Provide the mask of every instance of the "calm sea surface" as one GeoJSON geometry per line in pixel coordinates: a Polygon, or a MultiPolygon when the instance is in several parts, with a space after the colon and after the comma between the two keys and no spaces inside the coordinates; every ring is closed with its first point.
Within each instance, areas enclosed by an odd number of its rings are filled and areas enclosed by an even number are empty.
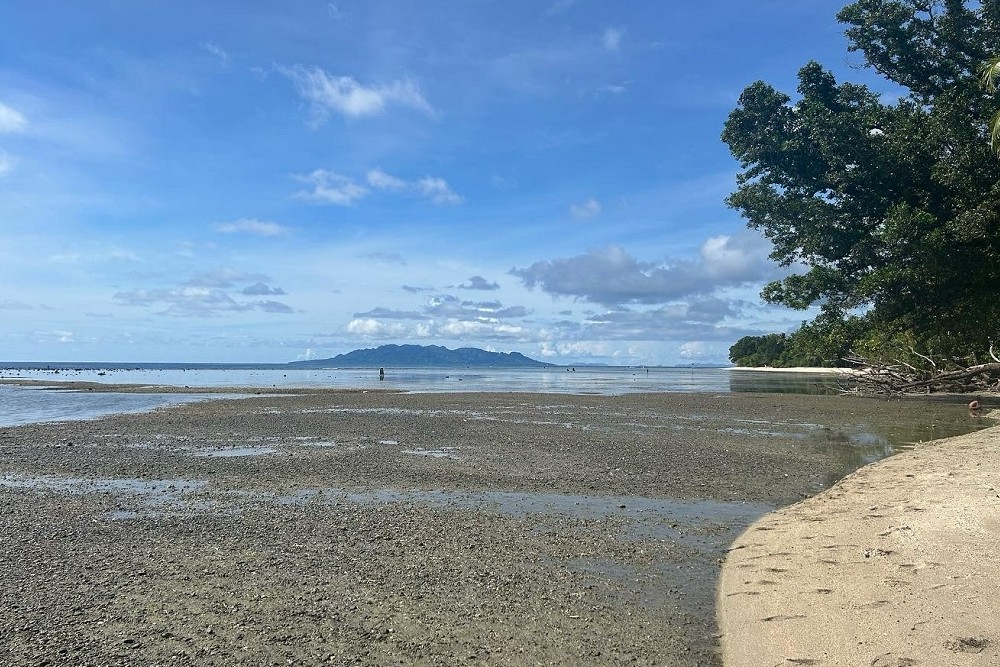
{"type": "MultiPolygon", "coordinates": [[[[62,382],[73,381],[172,387],[220,387],[260,389],[275,388],[335,388],[386,389],[416,392],[523,392],[610,395],[640,392],[759,392],[830,393],[837,379],[827,375],[758,373],[716,368],[637,368],[603,367],[509,369],[455,368],[386,368],[385,380],[379,380],[378,369],[295,369],[277,365],[75,364],[0,363],[0,378],[62,382]]],[[[107,414],[144,411],[168,405],[220,397],[194,394],[87,392],[0,385],[0,426],[37,422],[95,418],[107,414]]]]}

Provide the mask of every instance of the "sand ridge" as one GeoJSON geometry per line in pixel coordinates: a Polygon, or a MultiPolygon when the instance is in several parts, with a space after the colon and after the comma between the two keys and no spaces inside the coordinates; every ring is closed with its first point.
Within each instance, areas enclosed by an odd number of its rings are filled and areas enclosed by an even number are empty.
{"type": "Polygon", "coordinates": [[[724,562],[718,589],[718,613],[724,665],[736,667],[788,665],[902,667],[909,666],[1000,665],[1000,567],[996,564],[1000,543],[1000,425],[970,434],[927,443],[854,472],[825,492],[765,516],[749,527],[733,544],[724,562]]]}

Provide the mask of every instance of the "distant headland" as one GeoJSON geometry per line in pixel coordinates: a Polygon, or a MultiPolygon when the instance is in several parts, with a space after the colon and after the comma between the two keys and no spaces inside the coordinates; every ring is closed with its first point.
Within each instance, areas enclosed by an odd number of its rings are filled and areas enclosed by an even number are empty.
{"type": "Polygon", "coordinates": [[[388,344],[372,349],[361,349],[326,359],[317,359],[289,362],[287,366],[303,368],[410,367],[431,367],[444,366],[521,368],[526,367],[546,367],[554,365],[532,359],[517,352],[502,353],[488,351],[476,348],[461,348],[453,350],[440,346],[402,345],[388,344]]]}

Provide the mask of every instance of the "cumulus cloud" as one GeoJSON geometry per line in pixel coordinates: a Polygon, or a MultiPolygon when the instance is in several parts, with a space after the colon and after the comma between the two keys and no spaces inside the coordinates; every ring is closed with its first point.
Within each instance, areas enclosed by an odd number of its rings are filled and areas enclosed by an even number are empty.
{"type": "Polygon", "coordinates": [[[376,168],[369,171],[366,175],[366,179],[369,185],[376,189],[400,191],[405,190],[409,187],[406,181],[391,175],[380,169],[376,168]]]}
{"type": "Polygon", "coordinates": [[[278,69],[293,82],[298,93],[311,104],[317,121],[323,121],[332,113],[338,113],[346,117],[358,117],[374,115],[384,112],[388,106],[408,107],[429,113],[434,111],[415,82],[409,79],[402,79],[383,84],[366,86],[349,76],[338,76],[330,74],[318,67],[309,68],[301,65],[278,69]]]}
{"type": "Polygon", "coordinates": [[[119,292],[113,296],[120,305],[146,308],[161,307],[159,314],[178,317],[216,317],[228,314],[255,311],[286,314],[294,312],[288,305],[274,300],[245,300],[240,297],[249,296],[277,296],[285,294],[284,290],[267,286],[267,276],[258,273],[237,271],[232,269],[218,269],[193,276],[179,286],[164,288],[145,288],[119,292]],[[252,283],[240,289],[236,289],[240,283],[252,283]]]}
{"type": "Polygon", "coordinates": [[[373,318],[354,318],[348,324],[346,328],[348,333],[365,337],[392,337],[404,335],[408,333],[407,328],[404,324],[393,322],[386,322],[373,318]]]}
{"type": "Polygon", "coordinates": [[[350,205],[374,191],[390,192],[426,198],[436,205],[459,204],[463,198],[453,191],[444,178],[428,176],[412,181],[408,181],[376,168],[367,172],[364,179],[367,187],[346,176],[322,169],[318,169],[307,175],[295,176],[298,180],[312,184],[314,190],[296,193],[296,197],[304,200],[342,205],[350,205]]]}
{"type": "Polygon", "coordinates": [[[364,312],[355,313],[346,328],[348,334],[369,338],[441,339],[449,337],[504,341],[525,341],[531,339],[531,330],[527,327],[512,321],[527,317],[531,312],[523,306],[506,306],[499,301],[475,301],[463,300],[451,295],[438,295],[428,299],[421,308],[412,310],[376,307],[364,312]]]}
{"type": "Polygon", "coordinates": [[[682,344],[679,349],[680,356],[687,359],[701,359],[715,351],[704,341],[690,341],[682,344]]]}
{"type": "Polygon", "coordinates": [[[496,282],[491,282],[478,275],[470,277],[465,283],[463,283],[457,286],[461,289],[472,290],[480,290],[487,291],[498,290],[501,286],[496,282]]]}
{"type": "Polygon", "coordinates": [[[281,288],[273,288],[262,282],[258,282],[246,287],[241,290],[241,294],[251,296],[265,296],[284,295],[287,293],[281,288]]]}
{"type": "Polygon", "coordinates": [[[509,273],[520,278],[527,288],[538,288],[553,295],[575,297],[606,305],[624,303],[662,303],[700,290],[694,275],[693,264],[682,261],[671,266],[636,260],[620,247],[612,245],[605,248],[591,251],[584,255],[574,257],[540,261],[524,269],[512,269],[509,273]]]}
{"type": "Polygon", "coordinates": [[[23,114],[15,109],[0,102],[0,133],[19,133],[24,131],[29,123],[23,114]]]}
{"type": "Polygon", "coordinates": [[[303,200],[321,203],[327,203],[345,206],[351,205],[368,194],[368,190],[350,178],[324,169],[317,169],[309,174],[296,176],[296,179],[313,186],[311,191],[301,191],[296,193],[295,197],[303,200]]]}
{"type": "Polygon", "coordinates": [[[582,220],[592,218],[600,214],[602,208],[600,203],[595,198],[589,198],[579,204],[571,204],[570,211],[574,218],[582,220]]]}
{"type": "Polygon", "coordinates": [[[460,203],[463,199],[453,191],[449,185],[443,178],[427,176],[411,182],[392,175],[380,169],[376,168],[369,171],[366,175],[367,184],[374,189],[403,193],[410,192],[423,197],[439,205],[460,203]]]}
{"type": "Polygon", "coordinates": [[[268,221],[262,221],[255,218],[249,218],[245,219],[240,219],[230,222],[216,223],[214,227],[217,232],[230,234],[243,233],[261,236],[275,236],[288,233],[289,229],[277,223],[268,221]]]}
{"type": "Polygon", "coordinates": [[[417,320],[424,320],[429,319],[429,315],[415,311],[407,311],[381,307],[377,307],[368,311],[354,314],[354,318],[367,319],[417,320]]]}
{"type": "Polygon", "coordinates": [[[264,312],[275,313],[290,314],[295,311],[287,305],[280,302],[268,300],[270,301],[260,301],[249,304],[251,307],[256,308],[264,312]]]}
{"type": "Polygon", "coordinates": [[[425,177],[417,181],[417,186],[422,195],[436,204],[456,204],[461,203],[462,198],[453,191],[444,179],[435,177],[425,177]]]}
{"type": "Polygon", "coordinates": [[[636,304],[661,304],[691,296],[709,294],[720,288],[747,284],[773,277],[776,269],[767,258],[767,248],[762,239],[747,235],[738,239],[728,236],[711,237],[701,246],[699,259],[646,262],[637,260],[620,247],[613,245],[574,257],[540,261],[526,268],[514,268],[509,272],[520,279],[527,288],[538,288],[555,296],[571,297],[605,305],[636,304]]]}

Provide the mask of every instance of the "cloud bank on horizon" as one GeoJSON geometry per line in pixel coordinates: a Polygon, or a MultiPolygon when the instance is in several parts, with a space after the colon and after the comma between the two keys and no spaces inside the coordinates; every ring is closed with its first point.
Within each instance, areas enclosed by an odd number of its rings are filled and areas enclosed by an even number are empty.
{"type": "Polygon", "coordinates": [[[789,330],[812,315],[761,304],[759,288],[784,270],[767,259],[771,246],[724,206],[739,169],[718,137],[744,86],[760,78],[793,91],[795,72],[813,58],[847,79],[871,76],[851,69],[836,14],[841,2],[753,3],[711,0],[692,6],[669,3],[610,4],[593,0],[416,3],[393,0],[256,4],[173,2],[79,5],[41,1],[8,7],[0,55],[0,356],[3,360],[276,361],[321,357],[385,343],[439,344],[511,351],[557,363],[669,364],[726,361],[729,346],[742,335],[789,330]]]}

